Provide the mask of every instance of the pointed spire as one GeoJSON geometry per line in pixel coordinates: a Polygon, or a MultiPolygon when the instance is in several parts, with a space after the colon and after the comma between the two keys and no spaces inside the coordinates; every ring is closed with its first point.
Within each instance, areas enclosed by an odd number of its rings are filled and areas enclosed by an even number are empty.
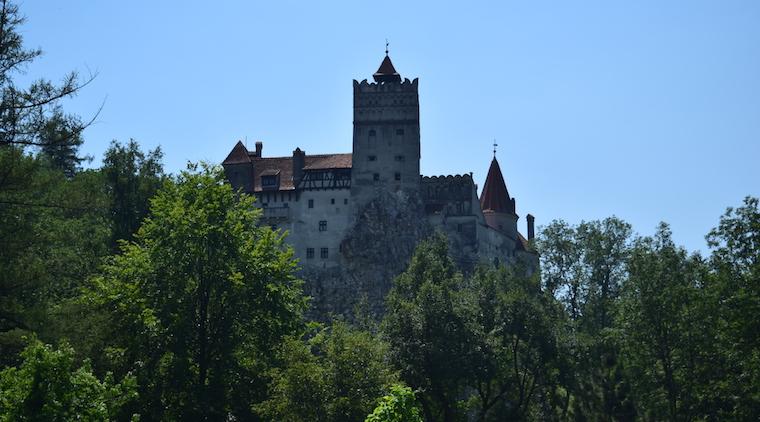
{"type": "Polygon", "coordinates": [[[400,74],[396,71],[394,67],[388,54],[389,53],[388,46],[389,44],[386,38],[386,49],[385,51],[386,55],[383,60],[378,70],[373,75],[374,80],[377,82],[400,82],[401,80],[400,74]]]}
{"type": "Polygon", "coordinates": [[[515,201],[510,197],[497,160],[495,156],[491,163],[481,196],[481,209],[495,212],[515,214],[515,201]]]}

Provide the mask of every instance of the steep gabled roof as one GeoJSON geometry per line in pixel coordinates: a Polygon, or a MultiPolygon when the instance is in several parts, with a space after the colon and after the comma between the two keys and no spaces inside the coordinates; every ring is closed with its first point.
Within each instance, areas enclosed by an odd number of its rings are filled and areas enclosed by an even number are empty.
{"type": "Polygon", "coordinates": [[[515,208],[514,203],[509,194],[497,160],[493,157],[481,195],[481,209],[496,212],[515,214],[515,208]]]}
{"type": "Polygon", "coordinates": [[[233,164],[241,164],[250,163],[251,161],[249,154],[247,149],[241,141],[238,142],[227,157],[222,163],[226,165],[233,164]]]}

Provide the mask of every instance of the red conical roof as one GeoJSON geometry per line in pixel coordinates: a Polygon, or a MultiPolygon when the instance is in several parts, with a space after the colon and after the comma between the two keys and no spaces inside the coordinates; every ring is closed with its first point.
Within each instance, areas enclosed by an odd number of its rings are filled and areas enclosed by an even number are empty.
{"type": "Polygon", "coordinates": [[[392,82],[390,81],[400,82],[401,80],[400,74],[396,71],[388,55],[386,55],[376,73],[373,74],[373,77],[376,82],[392,82]]]}
{"type": "Polygon", "coordinates": [[[495,156],[491,163],[481,196],[481,209],[496,212],[515,214],[515,207],[514,202],[510,197],[498,163],[495,156]]]}

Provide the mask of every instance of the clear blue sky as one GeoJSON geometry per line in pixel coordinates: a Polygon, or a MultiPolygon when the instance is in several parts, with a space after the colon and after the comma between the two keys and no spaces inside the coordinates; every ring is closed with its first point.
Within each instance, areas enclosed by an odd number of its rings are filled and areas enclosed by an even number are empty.
{"type": "Polygon", "coordinates": [[[522,232],[526,213],[535,214],[539,225],[559,217],[572,223],[616,215],[630,222],[639,234],[651,234],[659,220],[671,223],[676,241],[691,250],[705,250],[704,236],[728,206],[739,205],[745,195],[760,196],[760,3],[756,1],[553,1],[444,2],[144,1],[117,2],[90,0],[45,1],[25,0],[20,7],[29,20],[23,29],[27,46],[40,46],[46,54],[29,68],[28,77],[58,78],[70,70],[98,72],[97,79],[65,107],[87,118],[106,100],[98,122],[86,131],[84,152],[96,156],[96,166],[110,140],[135,138],[146,148],[163,147],[167,171],[179,171],[189,161],[221,162],[238,139],[263,140],[265,156],[289,155],[297,145],[309,153],[350,152],[352,127],[352,79],[370,78],[382,59],[386,36],[390,40],[392,60],[403,77],[420,77],[422,170],[425,175],[473,173],[481,187],[489,164],[494,137],[499,145],[498,157],[511,194],[516,197],[522,232]]]}

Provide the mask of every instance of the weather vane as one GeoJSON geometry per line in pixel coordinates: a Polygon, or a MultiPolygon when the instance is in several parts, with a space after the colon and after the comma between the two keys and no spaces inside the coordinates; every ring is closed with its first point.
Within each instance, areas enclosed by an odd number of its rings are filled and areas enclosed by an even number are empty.
{"type": "Polygon", "coordinates": [[[496,154],[496,151],[498,144],[497,144],[495,139],[494,138],[493,149],[494,158],[496,154]]]}
{"type": "Polygon", "coordinates": [[[386,40],[386,50],[385,48],[386,57],[389,53],[389,48],[388,50],[389,44],[387,37],[386,40]]]}

